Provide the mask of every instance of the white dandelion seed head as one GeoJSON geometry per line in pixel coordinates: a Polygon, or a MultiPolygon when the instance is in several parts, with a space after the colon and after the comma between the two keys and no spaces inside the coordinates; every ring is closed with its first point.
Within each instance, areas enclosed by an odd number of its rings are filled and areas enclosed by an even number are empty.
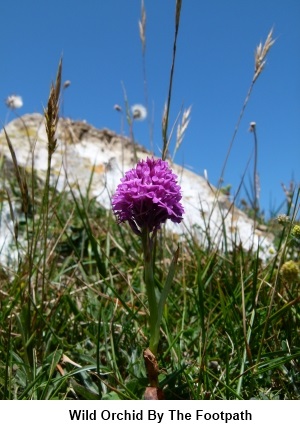
{"type": "Polygon", "coordinates": [[[114,110],[119,111],[117,112],[122,112],[122,109],[120,105],[116,104],[114,106],[114,110]]]}
{"type": "Polygon", "coordinates": [[[21,96],[15,95],[9,95],[5,101],[6,106],[10,109],[18,109],[22,107],[23,105],[23,101],[21,96]]]}
{"type": "Polygon", "coordinates": [[[252,132],[255,130],[256,126],[256,122],[250,122],[250,124],[249,131],[252,132]]]}
{"type": "Polygon", "coordinates": [[[71,84],[71,81],[70,80],[66,80],[63,85],[63,89],[64,89],[68,88],[71,84]]]}
{"type": "Polygon", "coordinates": [[[131,107],[131,111],[133,116],[133,119],[137,120],[142,121],[147,117],[147,110],[144,106],[139,104],[136,104],[131,107]]]}

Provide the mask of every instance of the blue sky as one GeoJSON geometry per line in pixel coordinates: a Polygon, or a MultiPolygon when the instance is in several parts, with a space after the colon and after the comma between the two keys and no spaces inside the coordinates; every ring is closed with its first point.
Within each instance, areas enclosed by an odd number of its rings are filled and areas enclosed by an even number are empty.
{"type": "MultiPolygon", "coordinates": [[[[237,136],[224,175],[224,184],[231,184],[233,192],[237,189],[251,153],[252,158],[244,181],[248,189],[253,177],[253,134],[248,131],[250,121],[257,123],[258,151],[258,171],[260,179],[260,205],[268,213],[269,209],[275,210],[285,198],[281,184],[289,185],[291,178],[299,185],[300,130],[300,0],[205,0],[183,0],[175,69],[170,125],[174,122],[182,106],[186,108],[192,105],[191,121],[175,160],[201,175],[206,168],[210,182],[217,184],[238,117],[253,76],[254,62],[254,51],[259,42],[264,40],[273,26],[276,41],[269,54],[266,67],[256,83],[237,136]]],[[[116,104],[124,107],[123,84],[130,104],[145,103],[142,54],[138,28],[141,6],[140,0],[87,0],[83,1],[51,0],[13,0],[0,3],[1,18],[0,35],[1,58],[0,69],[0,99],[4,101],[8,95],[15,93],[23,96],[24,104],[17,114],[41,112],[46,102],[51,81],[55,76],[59,58],[63,53],[63,80],[71,80],[71,86],[64,92],[63,115],[76,119],[84,119],[99,128],[106,127],[118,132],[122,131],[120,114],[112,108],[116,104]]],[[[153,143],[157,155],[162,146],[161,133],[161,117],[167,95],[173,43],[175,0],[144,0],[147,17],[146,36],[146,71],[150,116],[153,120],[153,143]]],[[[149,121],[135,122],[134,133],[137,141],[150,149],[149,121]]],[[[7,110],[3,101],[0,105],[0,121],[5,122],[7,110]]],[[[126,123],[122,132],[129,133],[126,123]]]]}

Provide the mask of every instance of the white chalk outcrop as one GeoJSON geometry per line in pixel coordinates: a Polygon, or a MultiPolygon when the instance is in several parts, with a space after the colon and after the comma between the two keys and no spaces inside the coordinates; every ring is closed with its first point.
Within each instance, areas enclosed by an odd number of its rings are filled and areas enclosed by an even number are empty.
{"type": "MultiPolygon", "coordinates": [[[[119,135],[112,131],[106,129],[100,130],[82,121],[73,121],[62,117],[58,122],[57,137],[58,146],[52,158],[51,181],[59,191],[72,187],[75,191],[79,188],[83,194],[89,189],[90,197],[96,198],[99,203],[107,209],[111,209],[111,196],[114,192],[124,172],[134,167],[135,159],[144,159],[151,154],[142,146],[132,143],[129,139],[119,135]]],[[[178,225],[167,224],[168,228],[179,234],[186,233],[196,235],[200,242],[206,245],[210,242],[220,249],[225,249],[225,236],[227,249],[234,244],[242,245],[246,249],[260,249],[261,256],[264,260],[268,255],[268,251],[272,246],[272,236],[256,228],[253,221],[249,217],[230,202],[227,196],[219,192],[202,177],[176,164],[171,164],[172,169],[178,176],[178,181],[181,185],[183,198],[182,203],[185,209],[184,222],[178,225]]],[[[29,169],[34,168],[39,178],[44,180],[47,167],[47,139],[43,116],[39,114],[28,114],[9,123],[5,128],[13,146],[18,164],[29,169]]],[[[13,227],[8,204],[4,198],[0,217],[0,259],[2,263],[7,262],[8,255],[13,258],[9,250],[9,245],[12,239],[13,227]]],[[[0,134],[0,154],[5,164],[9,163],[12,169],[11,156],[3,130],[0,134]]]]}

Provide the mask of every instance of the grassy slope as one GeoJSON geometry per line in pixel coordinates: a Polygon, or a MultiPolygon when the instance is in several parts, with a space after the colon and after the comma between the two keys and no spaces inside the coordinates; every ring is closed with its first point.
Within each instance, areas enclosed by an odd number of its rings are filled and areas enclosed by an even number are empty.
{"type": "MultiPolygon", "coordinates": [[[[44,190],[38,188],[30,175],[27,179],[30,194],[35,194],[31,212],[26,223],[19,223],[19,236],[28,237],[20,246],[20,261],[8,276],[3,270],[1,282],[0,345],[0,387],[1,398],[19,399],[110,398],[130,399],[141,398],[147,381],[141,353],[147,345],[147,308],[145,301],[142,253],[140,241],[126,225],[119,226],[110,212],[104,210],[83,196],[77,199],[58,194],[52,189],[48,188],[49,206],[45,214],[44,190]]],[[[167,397],[173,399],[298,398],[300,387],[298,359],[300,355],[299,340],[300,315],[298,303],[300,282],[298,278],[286,280],[280,274],[280,268],[290,253],[298,251],[289,234],[290,224],[279,233],[278,250],[268,265],[262,265],[259,258],[238,248],[222,255],[212,249],[205,251],[189,233],[180,244],[180,256],[175,278],[164,316],[162,340],[159,351],[161,382],[167,397]]],[[[162,230],[158,236],[155,271],[157,288],[163,284],[176,244],[176,238],[170,237],[162,230]]]]}

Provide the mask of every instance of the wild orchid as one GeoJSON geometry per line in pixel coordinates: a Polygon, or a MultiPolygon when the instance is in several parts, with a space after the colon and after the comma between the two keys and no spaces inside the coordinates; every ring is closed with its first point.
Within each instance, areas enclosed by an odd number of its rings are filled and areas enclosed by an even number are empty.
{"type": "Polygon", "coordinates": [[[180,187],[177,182],[177,177],[169,167],[168,162],[158,159],[148,158],[139,162],[135,168],[127,172],[121,181],[112,199],[112,207],[120,223],[127,221],[134,232],[141,237],[144,260],[144,277],[148,301],[150,337],[149,348],[144,352],[144,356],[151,387],[157,387],[157,381],[158,369],[155,356],[156,356],[160,335],[160,328],[165,304],[172,282],[178,257],[178,250],[175,252],[163,290],[159,295],[155,286],[154,271],[154,239],[157,232],[166,221],[170,220],[179,224],[183,218],[184,209],[180,201],[182,197],[180,187]]]}

